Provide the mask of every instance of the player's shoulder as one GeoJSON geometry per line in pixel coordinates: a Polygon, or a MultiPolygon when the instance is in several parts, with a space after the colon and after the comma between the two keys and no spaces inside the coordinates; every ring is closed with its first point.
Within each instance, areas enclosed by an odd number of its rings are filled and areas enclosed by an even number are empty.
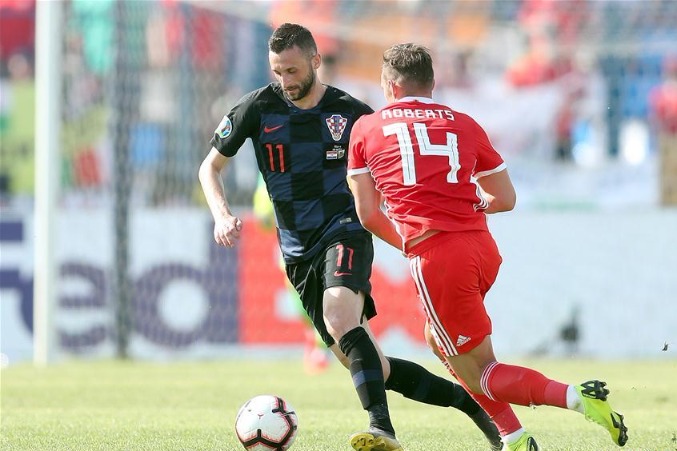
{"type": "Polygon", "coordinates": [[[458,123],[462,123],[473,126],[479,126],[479,124],[475,118],[468,113],[458,110],[448,105],[441,103],[437,103],[446,109],[453,115],[454,121],[458,123]]]}
{"type": "Polygon", "coordinates": [[[282,100],[282,90],[279,83],[271,83],[267,85],[251,91],[243,96],[238,103],[249,103],[254,104],[261,101],[265,102],[276,101],[282,100]]]}
{"type": "Polygon", "coordinates": [[[279,84],[271,83],[267,85],[249,92],[242,96],[237,102],[233,108],[233,112],[235,116],[247,121],[251,120],[255,120],[262,114],[273,112],[284,112],[286,109],[286,104],[282,96],[282,91],[279,84]]]}
{"type": "Polygon", "coordinates": [[[383,109],[382,107],[381,109],[364,114],[357,119],[356,124],[360,124],[360,126],[364,126],[364,124],[367,124],[380,120],[381,116],[381,111],[382,113],[383,109]]]}
{"type": "Polygon", "coordinates": [[[458,110],[448,106],[447,107],[451,112],[454,116],[456,118],[469,121],[476,122],[474,118],[468,113],[461,111],[458,110]]]}
{"type": "Polygon", "coordinates": [[[327,85],[327,90],[325,94],[326,102],[327,106],[343,108],[347,110],[346,112],[354,113],[359,115],[370,114],[374,112],[372,108],[364,102],[354,97],[350,94],[343,90],[329,85],[327,85]]]}
{"type": "Polygon", "coordinates": [[[472,116],[468,114],[462,113],[464,118],[467,122],[469,128],[473,129],[475,132],[479,132],[485,134],[487,133],[484,127],[477,119],[472,116]]]}
{"type": "Polygon", "coordinates": [[[456,119],[465,120],[469,120],[475,122],[475,120],[470,114],[460,110],[456,109],[452,104],[441,101],[435,100],[432,101],[432,105],[439,109],[444,109],[450,111],[456,119]]]}
{"type": "Polygon", "coordinates": [[[380,112],[381,114],[382,109],[369,113],[364,114],[357,118],[353,126],[353,132],[352,132],[355,137],[359,136],[363,139],[367,139],[371,136],[371,131],[375,128],[380,128],[382,124],[380,112]]]}

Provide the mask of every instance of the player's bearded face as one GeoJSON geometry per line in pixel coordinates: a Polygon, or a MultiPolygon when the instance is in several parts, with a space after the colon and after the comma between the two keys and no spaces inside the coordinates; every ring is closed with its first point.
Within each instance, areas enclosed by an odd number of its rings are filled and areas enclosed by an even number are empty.
{"type": "Polygon", "coordinates": [[[296,46],[291,47],[293,48],[285,49],[279,53],[269,52],[269,57],[271,69],[276,79],[280,84],[286,97],[292,101],[299,101],[307,97],[314,85],[317,77],[316,72],[320,62],[319,55],[311,55],[296,46]]]}
{"type": "Polygon", "coordinates": [[[309,62],[308,67],[308,73],[306,77],[301,80],[297,83],[292,84],[288,84],[284,86],[284,90],[285,94],[290,100],[295,101],[303,99],[307,96],[316,80],[316,76],[315,72],[309,62]]]}

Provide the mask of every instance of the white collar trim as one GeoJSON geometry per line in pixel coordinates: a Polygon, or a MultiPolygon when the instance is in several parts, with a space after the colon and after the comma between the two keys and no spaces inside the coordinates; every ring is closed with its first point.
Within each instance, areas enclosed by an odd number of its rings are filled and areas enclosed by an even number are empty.
{"type": "Polygon", "coordinates": [[[417,101],[423,103],[429,104],[436,103],[432,98],[426,97],[407,96],[398,100],[397,102],[406,102],[417,101]]]}

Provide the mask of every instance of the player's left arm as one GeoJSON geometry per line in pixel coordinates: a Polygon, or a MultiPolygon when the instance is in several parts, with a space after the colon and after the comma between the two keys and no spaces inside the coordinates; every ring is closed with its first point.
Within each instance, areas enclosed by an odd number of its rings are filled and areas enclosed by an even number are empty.
{"type": "Polygon", "coordinates": [[[403,247],[402,240],[396,230],[394,225],[380,208],[381,204],[381,195],[376,189],[374,181],[370,173],[361,173],[348,175],[348,184],[354,196],[357,213],[361,223],[365,228],[380,239],[402,251],[403,247]]]}
{"type": "Polygon", "coordinates": [[[509,211],[514,208],[516,201],[516,193],[508,172],[506,165],[503,159],[492,145],[486,132],[477,122],[471,119],[477,144],[479,148],[478,155],[478,159],[475,165],[476,172],[474,174],[482,191],[482,196],[488,203],[488,207],[482,211],[487,214],[509,211]]]}
{"type": "Polygon", "coordinates": [[[488,201],[488,207],[483,211],[487,214],[509,211],[513,209],[516,203],[516,193],[507,169],[480,177],[477,181],[483,192],[483,197],[488,201]]]}

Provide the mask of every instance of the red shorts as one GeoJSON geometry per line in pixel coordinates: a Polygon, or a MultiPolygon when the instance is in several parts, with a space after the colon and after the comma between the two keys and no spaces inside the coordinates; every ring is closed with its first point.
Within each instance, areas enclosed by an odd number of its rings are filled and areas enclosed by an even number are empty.
{"type": "Polygon", "coordinates": [[[484,305],[484,297],[496,279],[502,260],[492,235],[487,231],[470,231],[466,232],[441,232],[414,246],[410,251],[410,267],[420,299],[426,312],[431,332],[443,354],[449,356],[466,353],[481,343],[492,331],[492,325],[484,305]]]}

